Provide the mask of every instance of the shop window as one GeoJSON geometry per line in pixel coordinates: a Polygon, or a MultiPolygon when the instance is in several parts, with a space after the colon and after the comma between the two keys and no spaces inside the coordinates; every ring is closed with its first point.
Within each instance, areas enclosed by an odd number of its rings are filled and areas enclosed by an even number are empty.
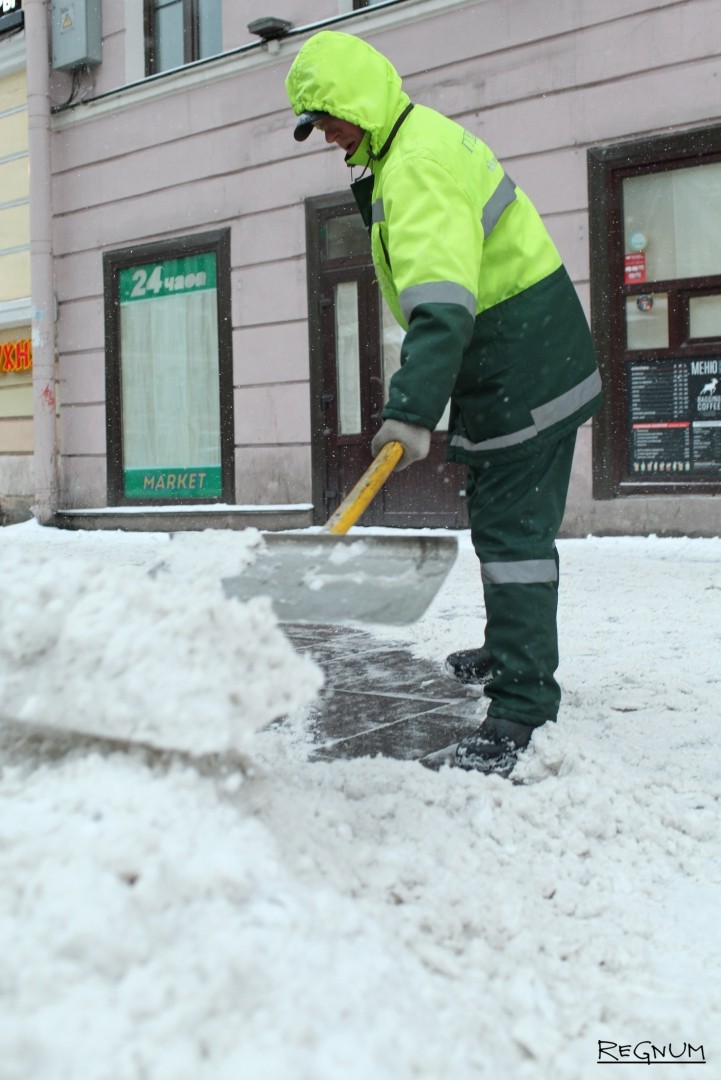
{"type": "Polygon", "coordinates": [[[228,230],[188,239],[106,254],[105,261],[107,437],[108,457],[108,504],[232,502],[234,497],[229,241],[228,230]]]}
{"type": "Polygon", "coordinates": [[[169,70],[220,53],[222,46],[221,0],[145,0],[146,75],[150,75],[169,70]]]}
{"type": "Polygon", "coordinates": [[[656,493],[721,493],[721,244],[721,127],[589,150],[592,319],[607,401],[594,423],[594,493],[597,498],[656,493]]]}

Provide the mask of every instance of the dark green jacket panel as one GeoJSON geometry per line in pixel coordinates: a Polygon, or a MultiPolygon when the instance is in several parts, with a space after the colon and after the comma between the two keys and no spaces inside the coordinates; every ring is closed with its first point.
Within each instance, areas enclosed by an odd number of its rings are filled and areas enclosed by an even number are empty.
{"type": "Polygon", "coordinates": [[[415,306],[401,350],[401,367],[393,375],[390,384],[388,400],[382,414],[384,419],[391,418],[426,427],[433,430],[439,421],[452,394],[464,356],[472,341],[474,332],[474,320],[470,313],[460,305],[448,303],[422,303],[415,306]],[[413,356],[413,364],[406,363],[409,356],[413,356]]]}
{"type": "Polygon", "coordinates": [[[449,460],[473,465],[489,459],[514,460],[533,454],[537,439],[554,440],[578,427],[594,413],[601,403],[601,387],[591,336],[583,309],[564,266],[541,282],[477,316],[472,340],[466,351],[453,389],[448,454],[449,460]]]}

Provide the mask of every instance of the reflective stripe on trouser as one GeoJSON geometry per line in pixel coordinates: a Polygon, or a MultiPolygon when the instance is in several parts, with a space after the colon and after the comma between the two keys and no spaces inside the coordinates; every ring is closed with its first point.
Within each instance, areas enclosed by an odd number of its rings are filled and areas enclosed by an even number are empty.
{"type": "Polygon", "coordinates": [[[480,560],[486,612],[485,646],[493,660],[493,677],[484,689],[491,701],[487,715],[537,725],[556,718],[562,694],[554,676],[558,665],[557,609],[559,565],[555,542],[564,513],[576,437],[575,432],[547,446],[541,444],[532,460],[492,463],[483,468],[470,468],[467,483],[467,501],[474,547],[480,560]]]}

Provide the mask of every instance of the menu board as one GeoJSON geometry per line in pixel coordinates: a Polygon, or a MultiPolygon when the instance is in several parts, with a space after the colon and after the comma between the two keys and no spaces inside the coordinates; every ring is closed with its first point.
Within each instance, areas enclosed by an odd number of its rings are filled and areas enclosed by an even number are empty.
{"type": "Polygon", "coordinates": [[[644,475],[652,479],[705,477],[721,475],[721,357],[694,360],[677,358],[630,364],[629,392],[630,452],[632,473],[636,476],[644,475]]]}

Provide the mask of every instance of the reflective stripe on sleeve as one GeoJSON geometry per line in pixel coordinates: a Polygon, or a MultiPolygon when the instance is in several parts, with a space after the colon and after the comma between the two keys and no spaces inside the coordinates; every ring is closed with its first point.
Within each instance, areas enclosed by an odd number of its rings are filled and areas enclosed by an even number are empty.
{"type": "Polygon", "coordinates": [[[384,206],[382,199],[377,199],[372,203],[371,212],[371,223],[374,224],[385,221],[384,206]]]}
{"type": "Polygon", "coordinates": [[[450,441],[451,445],[470,451],[482,451],[508,448],[533,438],[540,432],[565,419],[591,401],[601,392],[602,387],[600,373],[596,370],[579,384],[550,402],[531,410],[534,424],[518,431],[478,442],[473,442],[461,435],[454,435],[450,441]]]}
{"type": "Polygon", "coordinates": [[[558,580],[557,566],[554,559],[545,560],[531,560],[512,562],[502,562],[484,563],[481,567],[482,584],[487,585],[551,583],[558,580]]]}
{"type": "Polygon", "coordinates": [[[457,283],[449,281],[438,281],[412,286],[402,291],[399,295],[399,302],[405,319],[409,322],[412,313],[416,306],[426,303],[455,304],[464,307],[474,319],[476,311],[476,296],[469,290],[457,283]]]}
{"type": "Polygon", "coordinates": [[[505,209],[516,199],[516,186],[509,176],[504,175],[497,187],[484,206],[481,221],[485,239],[488,236],[497,223],[505,209]]]}

